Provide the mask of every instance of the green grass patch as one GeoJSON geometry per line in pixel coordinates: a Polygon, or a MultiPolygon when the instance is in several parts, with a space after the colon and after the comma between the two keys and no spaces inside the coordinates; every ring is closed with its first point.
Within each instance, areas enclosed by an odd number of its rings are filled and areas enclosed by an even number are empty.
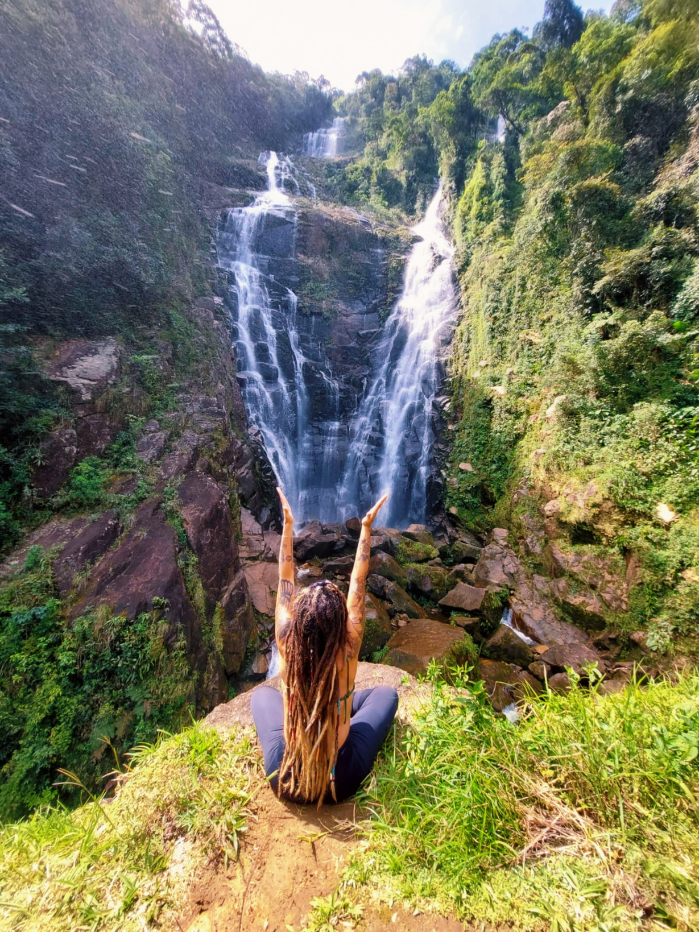
{"type": "Polygon", "coordinates": [[[615,930],[673,926],[687,930],[699,923],[699,800],[699,675],[686,675],[673,684],[665,680],[644,686],[633,683],[622,693],[605,697],[576,688],[567,696],[550,695],[532,701],[523,720],[516,726],[492,713],[477,685],[455,691],[439,683],[415,724],[402,727],[386,750],[362,802],[371,811],[366,827],[369,845],[348,873],[348,882],[370,884],[383,898],[440,910],[467,919],[494,924],[505,922],[522,929],[615,930]]]}
{"type": "MultiPolygon", "coordinates": [[[[0,929],[41,928],[47,932],[70,929],[137,930],[167,923],[187,896],[194,871],[213,858],[226,863],[236,857],[255,788],[260,786],[258,757],[247,733],[223,738],[216,732],[197,724],[174,736],[161,737],[156,744],[139,747],[131,760],[131,769],[116,776],[121,787],[112,801],[90,796],[82,806],[72,812],[60,807],[42,809],[24,822],[6,826],[0,833],[0,929]]],[[[69,773],[61,778],[79,787],[79,782],[69,773]]]]}

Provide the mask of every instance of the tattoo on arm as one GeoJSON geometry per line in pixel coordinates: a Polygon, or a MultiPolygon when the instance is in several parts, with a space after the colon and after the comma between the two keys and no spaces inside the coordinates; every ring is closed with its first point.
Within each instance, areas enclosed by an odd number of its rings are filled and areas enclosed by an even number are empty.
{"type": "Polygon", "coordinates": [[[280,581],[280,598],[279,596],[280,605],[285,608],[289,607],[293,593],[293,583],[285,579],[280,581]]]}

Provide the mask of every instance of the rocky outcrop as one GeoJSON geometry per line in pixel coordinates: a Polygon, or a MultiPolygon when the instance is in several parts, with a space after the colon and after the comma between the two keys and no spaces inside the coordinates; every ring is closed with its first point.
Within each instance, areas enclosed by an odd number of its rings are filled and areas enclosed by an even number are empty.
{"type": "Polygon", "coordinates": [[[48,376],[52,381],[65,384],[74,392],[80,402],[89,402],[115,381],[119,373],[121,350],[115,339],[109,338],[99,343],[83,340],[73,340],[60,344],[49,365],[48,376]]]}
{"type": "Polygon", "coordinates": [[[114,510],[108,510],[94,520],[86,523],[61,551],[54,562],[54,569],[56,576],[56,583],[61,596],[66,596],[73,587],[76,575],[83,572],[105,554],[119,537],[122,529],[121,524],[114,510]]]}
{"type": "Polygon", "coordinates": [[[445,596],[440,600],[439,604],[445,608],[462,610],[467,612],[478,611],[482,604],[486,593],[484,588],[478,588],[459,581],[456,586],[445,596]]]}
{"type": "Polygon", "coordinates": [[[230,509],[225,492],[211,477],[195,472],[185,478],[178,490],[182,517],[189,542],[198,560],[198,572],[205,592],[207,612],[211,615],[219,608],[221,615],[221,628],[224,663],[227,675],[238,672],[241,666],[249,638],[255,624],[255,618],[248,596],[248,590],[234,535],[230,509]]]}
{"type": "Polygon", "coordinates": [[[460,628],[447,625],[439,621],[426,618],[421,618],[412,621],[393,635],[387,646],[386,662],[402,669],[414,675],[425,674],[431,660],[442,661],[448,658],[456,645],[463,640],[464,633],[460,628]]]}

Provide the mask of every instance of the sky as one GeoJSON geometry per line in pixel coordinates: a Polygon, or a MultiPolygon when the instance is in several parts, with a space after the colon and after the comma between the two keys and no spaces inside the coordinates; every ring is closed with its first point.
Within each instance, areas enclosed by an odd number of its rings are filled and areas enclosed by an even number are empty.
{"type": "MultiPolygon", "coordinates": [[[[544,0],[378,0],[346,0],[342,4],[325,0],[207,0],[230,38],[246,51],[250,59],[268,71],[287,73],[306,71],[313,79],[323,75],[336,87],[346,91],[352,90],[358,73],[378,68],[385,72],[396,72],[408,57],[423,53],[437,63],[444,59],[452,59],[462,68],[467,66],[474,53],[487,44],[495,33],[504,33],[515,27],[531,29],[543,14],[544,0]]],[[[610,10],[613,0],[602,0],[594,9],[610,10]]]]}

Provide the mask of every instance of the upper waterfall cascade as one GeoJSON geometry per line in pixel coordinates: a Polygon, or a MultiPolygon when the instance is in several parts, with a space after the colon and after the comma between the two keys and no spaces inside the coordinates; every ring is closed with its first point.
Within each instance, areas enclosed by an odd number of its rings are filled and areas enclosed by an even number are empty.
{"type": "Polygon", "coordinates": [[[342,154],[345,133],[344,126],[344,118],[336,117],[330,127],[305,134],[303,140],[303,155],[312,158],[334,158],[342,154]]]}
{"type": "MultiPolygon", "coordinates": [[[[413,229],[417,238],[405,266],[403,293],[382,328],[376,310],[354,311],[346,327],[346,346],[333,346],[333,322],[319,314],[299,313],[297,296],[292,287],[298,280],[297,260],[298,216],[292,197],[300,190],[292,160],[270,151],[259,157],[266,167],[269,188],[246,207],[230,209],[217,234],[218,265],[232,273],[228,299],[240,383],[251,426],[260,433],[280,485],[285,490],[299,523],[317,518],[328,523],[363,513],[383,490],[393,493],[383,521],[398,526],[425,519],[430,503],[430,477],[438,417],[435,400],[443,373],[441,358],[456,304],[452,262],[453,249],[445,236],[441,222],[442,190],[436,192],[423,221],[413,229]],[[348,360],[358,360],[353,370],[348,367],[348,360]]],[[[382,268],[381,249],[367,260],[382,268]]]]}

